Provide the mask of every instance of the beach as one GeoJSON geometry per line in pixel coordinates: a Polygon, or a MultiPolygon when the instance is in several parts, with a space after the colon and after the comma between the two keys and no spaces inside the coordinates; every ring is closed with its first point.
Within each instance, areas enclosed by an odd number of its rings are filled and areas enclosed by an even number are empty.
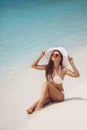
{"type": "Polygon", "coordinates": [[[54,130],[52,129],[59,130],[57,129],[63,130],[67,129],[68,130],[78,130],[76,129],[82,130],[86,130],[87,128],[87,100],[87,84],[86,77],[87,65],[87,61],[85,60],[87,57],[87,45],[75,48],[69,50],[69,55],[70,53],[73,57],[75,63],[78,68],[80,73],[80,77],[78,78],[72,78],[68,76],[65,78],[64,83],[65,97],[65,101],[60,103],[55,103],[47,105],[47,106],[40,111],[36,112],[32,114],[27,114],[26,109],[35,101],[40,97],[41,90],[42,84],[45,81],[44,72],[35,70],[33,69],[29,66],[27,66],[23,69],[24,68],[20,68],[14,73],[13,73],[9,79],[4,79],[4,82],[1,82],[4,87],[0,88],[0,130],[26,130],[24,129],[37,130],[35,129],[42,130],[47,129],[54,130]]]}
{"type": "MultiPolygon", "coordinates": [[[[0,130],[78,130],[87,130],[87,78],[86,74],[87,70],[87,9],[87,0],[70,0],[72,1],[64,0],[20,0],[4,0],[0,2],[0,130]],[[42,85],[45,81],[45,72],[36,70],[30,67],[33,61],[39,54],[42,50],[46,50],[53,47],[59,47],[62,46],[67,50],[68,54],[72,56],[75,63],[80,73],[80,78],[74,78],[66,76],[64,80],[64,90],[65,98],[64,102],[58,103],[53,103],[49,104],[40,111],[36,112],[32,114],[27,114],[26,109],[39,98],[41,93],[42,85]]],[[[45,57],[41,60],[40,64],[47,63],[45,57]]],[[[67,66],[71,69],[70,65],[67,66]]]]}

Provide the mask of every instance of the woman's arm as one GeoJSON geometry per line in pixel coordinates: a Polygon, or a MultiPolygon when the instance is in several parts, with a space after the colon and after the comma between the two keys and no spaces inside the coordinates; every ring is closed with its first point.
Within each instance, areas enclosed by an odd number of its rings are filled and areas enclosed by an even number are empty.
{"type": "Polygon", "coordinates": [[[67,69],[66,74],[73,77],[79,77],[80,75],[78,70],[75,65],[73,61],[73,58],[69,56],[68,55],[68,60],[70,64],[72,67],[73,71],[72,71],[69,69],[67,69]]]}
{"type": "Polygon", "coordinates": [[[39,62],[45,54],[45,51],[42,51],[40,54],[35,60],[32,64],[31,67],[35,69],[41,70],[45,70],[47,65],[38,65],[39,62]]]}

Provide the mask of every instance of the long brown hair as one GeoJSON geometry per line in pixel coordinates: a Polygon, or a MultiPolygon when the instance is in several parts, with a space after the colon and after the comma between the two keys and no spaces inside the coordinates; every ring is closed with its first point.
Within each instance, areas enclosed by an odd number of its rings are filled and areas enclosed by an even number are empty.
{"type": "Polygon", "coordinates": [[[51,58],[55,51],[58,51],[60,53],[61,59],[60,64],[58,64],[62,67],[63,56],[62,55],[60,51],[58,50],[54,50],[51,55],[49,60],[48,65],[47,65],[45,74],[47,82],[49,80],[48,76],[52,76],[53,71],[54,67],[54,63],[51,58]]]}

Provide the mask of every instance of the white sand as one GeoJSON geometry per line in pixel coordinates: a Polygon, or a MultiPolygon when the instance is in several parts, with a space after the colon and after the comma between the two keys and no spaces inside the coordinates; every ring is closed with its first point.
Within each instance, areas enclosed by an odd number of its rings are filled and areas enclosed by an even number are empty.
{"type": "Polygon", "coordinates": [[[78,49],[79,48],[74,48],[73,50],[69,50],[70,53],[74,58],[75,63],[78,68],[80,72],[80,78],[72,78],[67,76],[65,79],[64,83],[65,95],[65,101],[61,103],[50,104],[40,111],[32,114],[33,115],[28,115],[26,112],[26,108],[30,105],[36,100],[40,97],[41,87],[42,84],[44,79],[44,74],[41,70],[41,72],[28,68],[27,66],[23,69],[24,68],[18,70],[7,79],[8,78],[6,78],[0,82],[0,83],[2,87],[0,87],[0,130],[87,130],[87,74],[86,76],[87,70],[87,46],[82,46],[78,49]]]}

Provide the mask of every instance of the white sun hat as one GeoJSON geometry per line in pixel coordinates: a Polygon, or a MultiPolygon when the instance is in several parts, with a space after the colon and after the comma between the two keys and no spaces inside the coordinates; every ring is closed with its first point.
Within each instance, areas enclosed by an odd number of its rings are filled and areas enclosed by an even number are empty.
{"type": "Polygon", "coordinates": [[[55,50],[59,50],[63,57],[63,62],[62,63],[63,67],[67,67],[68,63],[67,57],[68,55],[67,50],[66,52],[65,48],[61,47],[53,47],[55,48],[51,48],[47,50],[45,54],[45,57],[49,62],[50,58],[50,57],[53,51],[55,50]]]}

